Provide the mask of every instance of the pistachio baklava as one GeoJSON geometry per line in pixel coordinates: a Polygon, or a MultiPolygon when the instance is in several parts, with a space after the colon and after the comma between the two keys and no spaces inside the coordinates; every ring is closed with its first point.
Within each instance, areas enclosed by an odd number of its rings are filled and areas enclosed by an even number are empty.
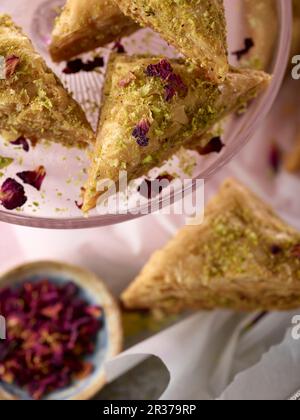
{"type": "Polygon", "coordinates": [[[67,146],[85,147],[95,142],[95,137],[91,127],[81,107],[64,88],[58,78],[48,67],[40,55],[35,51],[31,42],[18,26],[17,27],[8,15],[0,15],[0,54],[3,58],[3,77],[0,81],[0,134],[9,140],[14,140],[23,136],[35,142],[42,140],[57,142],[67,146]]]}
{"type": "Polygon", "coordinates": [[[144,0],[114,0],[124,13],[143,26],[151,28],[162,36],[168,43],[172,45],[187,58],[205,70],[206,76],[215,81],[223,81],[229,69],[227,53],[227,37],[225,13],[223,0],[150,0],[145,2],[144,0]]]}
{"type": "Polygon", "coordinates": [[[215,124],[231,113],[243,106],[267,87],[271,78],[266,73],[252,70],[231,70],[222,84],[206,80],[200,68],[181,59],[175,60],[168,60],[158,57],[145,57],[120,55],[114,54],[108,66],[107,77],[104,89],[103,102],[96,143],[85,189],[83,210],[86,212],[95,207],[100,194],[97,188],[97,184],[109,179],[117,184],[121,170],[127,172],[128,182],[147,174],[152,168],[160,166],[183,146],[195,145],[215,124]]]}
{"type": "Polygon", "coordinates": [[[61,15],[57,18],[52,35],[52,40],[50,46],[50,53],[54,61],[57,62],[68,60],[83,53],[90,51],[131,34],[140,28],[134,21],[124,15],[116,4],[111,0],[68,0],[62,11],[61,15]]]}
{"type": "Polygon", "coordinates": [[[165,248],[155,253],[135,280],[122,295],[122,301],[126,308],[160,310],[166,313],[176,313],[189,309],[205,309],[226,308],[242,311],[288,310],[300,307],[300,234],[279,218],[270,207],[245,187],[234,180],[227,180],[216,197],[209,203],[203,224],[184,227],[165,248]]]}

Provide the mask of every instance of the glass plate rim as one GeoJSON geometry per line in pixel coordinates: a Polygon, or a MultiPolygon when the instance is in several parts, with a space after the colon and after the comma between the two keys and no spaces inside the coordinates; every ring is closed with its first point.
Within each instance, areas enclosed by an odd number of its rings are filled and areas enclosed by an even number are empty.
{"type": "MultiPolygon", "coordinates": [[[[277,55],[273,73],[276,75],[266,93],[259,100],[259,104],[243,128],[243,137],[236,148],[218,161],[216,166],[209,171],[204,178],[200,173],[186,188],[180,188],[171,195],[171,205],[181,198],[183,193],[186,194],[192,193],[196,187],[197,180],[202,179],[206,182],[223,167],[229,163],[245,146],[249,142],[255,131],[269,113],[281,87],[286,71],[289,56],[292,32],[292,5],[291,1],[281,0],[277,0],[278,15],[280,19],[280,35],[277,47],[277,55]]],[[[135,214],[114,214],[100,215],[88,217],[83,216],[74,218],[45,218],[41,217],[27,216],[20,214],[11,214],[0,209],[0,221],[11,224],[28,227],[48,229],[82,229],[100,227],[122,223],[145,216],[145,209],[149,207],[149,203],[139,209],[141,213],[135,214]]],[[[151,201],[151,205],[152,213],[170,204],[170,198],[160,197],[151,201]]]]}

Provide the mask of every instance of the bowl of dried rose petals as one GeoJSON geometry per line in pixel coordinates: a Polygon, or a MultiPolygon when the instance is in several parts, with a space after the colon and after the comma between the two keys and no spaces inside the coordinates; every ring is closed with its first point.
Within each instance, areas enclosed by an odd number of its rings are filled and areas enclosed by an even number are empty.
{"type": "Polygon", "coordinates": [[[84,400],[93,397],[106,383],[104,365],[106,361],[116,356],[122,349],[122,331],[120,310],[113,297],[104,284],[97,276],[81,268],[61,263],[43,261],[20,266],[0,277],[0,314],[5,326],[5,339],[0,340],[0,400],[84,400]]]}

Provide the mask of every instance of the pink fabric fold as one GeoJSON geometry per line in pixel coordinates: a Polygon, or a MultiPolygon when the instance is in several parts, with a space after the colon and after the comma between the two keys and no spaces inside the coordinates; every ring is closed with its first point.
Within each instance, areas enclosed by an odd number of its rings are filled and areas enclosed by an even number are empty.
{"type": "Polygon", "coordinates": [[[14,233],[13,227],[7,224],[0,222],[0,275],[5,270],[15,264],[17,264],[21,261],[23,254],[21,246],[19,242],[14,233]]]}

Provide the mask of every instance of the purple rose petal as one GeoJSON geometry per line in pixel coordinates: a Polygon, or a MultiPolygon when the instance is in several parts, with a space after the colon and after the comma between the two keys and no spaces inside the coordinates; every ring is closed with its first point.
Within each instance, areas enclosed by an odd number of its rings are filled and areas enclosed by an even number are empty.
{"type": "Polygon", "coordinates": [[[25,152],[29,152],[30,148],[28,140],[23,136],[20,136],[19,138],[14,141],[11,141],[10,143],[15,146],[22,146],[22,147],[25,152]]]}
{"type": "Polygon", "coordinates": [[[119,41],[115,42],[115,43],[113,47],[113,51],[114,49],[118,54],[122,54],[126,53],[126,52],[125,48],[121,42],[122,41],[119,41]]]}
{"type": "Polygon", "coordinates": [[[242,49],[234,52],[231,54],[236,55],[236,56],[238,60],[239,62],[243,56],[248,54],[251,49],[255,46],[255,44],[252,38],[246,38],[244,41],[245,47],[242,49]]]}
{"type": "Polygon", "coordinates": [[[53,283],[46,279],[41,279],[35,282],[26,281],[19,287],[13,287],[0,289],[0,312],[7,321],[7,339],[0,343],[0,381],[22,387],[36,400],[42,399],[46,394],[71,385],[76,380],[82,380],[93,372],[94,366],[84,359],[95,352],[97,335],[103,326],[103,309],[97,306],[92,306],[80,297],[78,287],[72,283],[61,285],[53,283]]]}
{"type": "Polygon", "coordinates": [[[43,182],[46,176],[46,172],[44,167],[43,166],[39,166],[36,170],[32,171],[24,171],[17,174],[18,177],[26,184],[28,184],[40,191],[43,182]]]}
{"type": "Polygon", "coordinates": [[[1,187],[0,192],[0,202],[6,209],[10,210],[14,210],[17,208],[21,207],[26,203],[27,199],[25,192],[24,187],[12,178],[8,178],[1,187]]]}
{"type": "Polygon", "coordinates": [[[188,92],[188,88],[187,87],[180,76],[174,73],[171,64],[167,60],[163,59],[157,64],[152,64],[148,66],[145,72],[147,76],[152,77],[158,77],[165,81],[166,81],[165,90],[165,99],[167,102],[171,101],[176,94],[182,96],[186,96],[188,92]]]}
{"type": "Polygon", "coordinates": [[[150,129],[150,124],[148,120],[146,119],[142,119],[137,125],[134,129],[132,133],[132,135],[136,140],[138,145],[142,147],[147,147],[149,144],[149,139],[147,135],[150,129]]]}
{"type": "Polygon", "coordinates": [[[81,72],[79,71],[91,72],[95,70],[97,68],[103,67],[104,65],[104,61],[103,57],[96,56],[93,60],[88,60],[85,64],[81,59],[77,59],[69,61],[63,71],[64,74],[75,74],[81,72]]]}
{"type": "Polygon", "coordinates": [[[165,59],[163,59],[157,64],[152,64],[147,67],[146,72],[147,76],[152,77],[159,77],[164,80],[168,79],[169,76],[173,73],[173,69],[170,63],[165,59]]]}
{"type": "Polygon", "coordinates": [[[154,198],[158,195],[161,194],[164,189],[164,188],[168,187],[170,183],[174,180],[174,176],[171,175],[167,173],[160,175],[155,179],[153,180],[145,179],[142,183],[138,188],[138,191],[141,195],[150,200],[154,198]],[[167,181],[165,184],[161,181],[165,181],[163,180],[167,181]]]}
{"type": "Polygon", "coordinates": [[[278,174],[280,170],[282,163],[282,152],[278,146],[277,144],[273,143],[271,146],[269,153],[269,164],[274,174],[278,174]]]}
{"type": "Polygon", "coordinates": [[[207,155],[211,153],[220,153],[223,149],[225,146],[220,137],[215,137],[210,140],[210,141],[206,146],[197,148],[198,153],[201,155],[207,155]]]}

